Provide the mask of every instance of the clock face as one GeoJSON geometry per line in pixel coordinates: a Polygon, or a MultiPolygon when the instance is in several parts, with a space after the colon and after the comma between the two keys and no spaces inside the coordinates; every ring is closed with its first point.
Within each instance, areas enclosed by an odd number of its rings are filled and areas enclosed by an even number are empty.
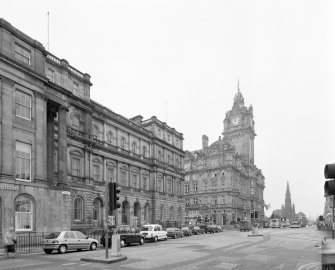
{"type": "Polygon", "coordinates": [[[237,116],[235,116],[232,120],[232,124],[235,126],[239,124],[240,122],[240,118],[237,116]]]}

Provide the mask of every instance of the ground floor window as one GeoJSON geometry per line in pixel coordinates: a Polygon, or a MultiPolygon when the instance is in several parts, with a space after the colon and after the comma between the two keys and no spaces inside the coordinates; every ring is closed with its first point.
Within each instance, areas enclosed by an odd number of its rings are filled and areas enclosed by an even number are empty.
{"type": "Polygon", "coordinates": [[[75,198],[74,203],[74,220],[77,221],[82,221],[83,219],[83,200],[80,198],[75,198]]]}
{"type": "Polygon", "coordinates": [[[15,227],[16,231],[31,231],[33,227],[33,204],[32,200],[28,197],[22,195],[17,198],[15,202],[15,227]]]}

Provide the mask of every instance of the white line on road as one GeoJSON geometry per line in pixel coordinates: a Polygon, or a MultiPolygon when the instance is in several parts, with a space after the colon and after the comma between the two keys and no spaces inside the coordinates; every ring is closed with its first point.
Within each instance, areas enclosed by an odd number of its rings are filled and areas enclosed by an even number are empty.
{"type": "Polygon", "coordinates": [[[85,264],[80,264],[81,266],[90,265],[92,263],[83,263],[85,264]]]}
{"type": "Polygon", "coordinates": [[[73,265],[78,263],[67,263],[65,264],[61,264],[64,266],[73,265]]]}

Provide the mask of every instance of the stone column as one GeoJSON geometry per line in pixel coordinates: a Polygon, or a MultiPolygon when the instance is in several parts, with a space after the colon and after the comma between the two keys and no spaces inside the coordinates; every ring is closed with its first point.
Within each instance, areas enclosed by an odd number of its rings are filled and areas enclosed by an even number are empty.
{"type": "Polygon", "coordinates": [[[47,110],[47,104],[45,95],[38,92],[34,92],[35,97],[35,101],[36,121],[35,130],[36,134],[35,141],[35,156],[36,160],[35,165],[35,180],[40,181],[46,181],[47,177],[47,152],[46,150],[48,137],[47,134],[47,113],[45,113],[47,110]]]}
{"type": "Polygon", "coordinates": [[[58,185],[67,185],[67,143],[66,116],[67,110],[64,106],[60,106],[58,110],[58,185]]]}
{"type": "Polygon", "coordinates": [[[55,180],[54,178],[55,174],[54,153],[55,146],[54,145],[54,119],[56,115],[56,113],[55,108],[48,104],[47,113],[47,164],[47,179],[50,185],[54,185],[55,184],[55,180]]]}

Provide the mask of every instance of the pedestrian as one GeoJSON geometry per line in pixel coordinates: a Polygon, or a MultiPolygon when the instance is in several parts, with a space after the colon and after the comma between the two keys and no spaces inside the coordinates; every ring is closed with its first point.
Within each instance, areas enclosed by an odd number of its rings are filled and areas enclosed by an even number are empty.
{"type": "Polygon", "coordinates": [[[15,242],[16,244],[15,232],[14,228],[11,227],[5,234],[4,237],[4,242],[7,253],[7,258],[15,258],[15,242]]]}

